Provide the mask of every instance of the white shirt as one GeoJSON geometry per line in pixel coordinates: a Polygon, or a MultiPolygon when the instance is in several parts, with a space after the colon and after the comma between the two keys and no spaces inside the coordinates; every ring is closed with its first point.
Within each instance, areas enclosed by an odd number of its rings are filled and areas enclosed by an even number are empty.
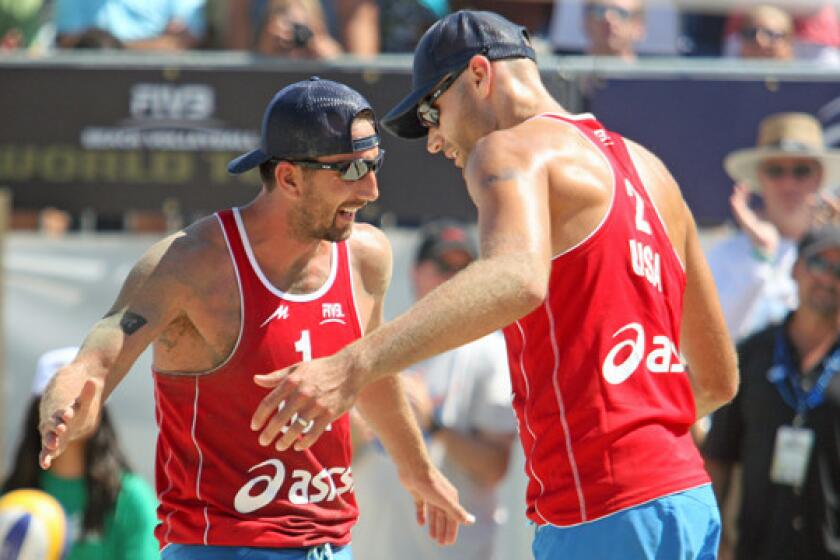
{"type": "MultiPolygon", "coordinates": [[[[368,453],[360,457],[353,467],[357,498],[360,510],[360,520],[353,532],[353,556],[365,560],[425,560],[436,559],[469,560],[491,560],[494,556],[495,533],[500,515],[497,492],[477,485],[448,457],[443,446],[434,441],[429,449],[433,461],[458,490],[460,501],[467,510],[476,515],[476,525],[460,528],[458,539],[454,545],[442,548],[428,537],[428,528],[416,525],[414,504],[407,492],[400,486],[394,465],[384,453],[368,453]]],[[[446,428],[469,434],[478,431],[514,434],[516,425],[511,406],[511,390],[504,337],[498,332],[418,364],[411,371],[425,380],[439,420],[446,428]]]]}
{"type": "Polygon", "coordinates": [[[792,271],[797,255],[796,243],[782,237],[774,255],[768,260],[761,259],[757,254],[750,239],[742,232],[737,232],[714,246],[707,256],[717,287],[726,322],[733,340],[739,341],[771,322],[781,320],[789,311],[797,306],[797,286],[792,277],[792,271]]]}

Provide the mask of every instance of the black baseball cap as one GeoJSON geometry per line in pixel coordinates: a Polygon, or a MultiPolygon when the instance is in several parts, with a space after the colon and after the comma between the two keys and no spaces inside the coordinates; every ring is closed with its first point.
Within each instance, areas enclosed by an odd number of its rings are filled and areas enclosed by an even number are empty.
{"type": "Polygon", "coordinates": [[[259,147],[236,158],[228,163],[228,171],[233,174],[243,173],[271,159],[296,160],[311,159],[322,156],[363,151],[379,144],[379,134],[353,141],[351,130],[353,120],[363,111],[373,111],[371,105],[361,94],[344,84],[311,76],[308,80],[293,83],[283,88],[273,97],[264,114],[262,122],[261,142],[259,147]]]}
{"type": "Polygon", "coordinates": [[[840,228],[836,225],[826,225],[811,230],[803,237],[798,246],[798,257],[804,259],[810,257],[828,249],[840,249],[840,228]]]}
{"type": "Polygon", "coordinates": [[[430,27],[419,41],[414,53],[411,93],[383,117],[381,124],[387,130],[397,136],[411,139],[424,137],[429,132],[422,125],[416,115],[418,105],[446,75],[464,68],[474,55],[482,54],[491,60],[511,58],[526,58],[537,60],[527,29],[513,23],[501,16],[492,12],[463,10],[445,16],[430,27]]]}
{"type": "Polygon", "coordinates": [[[463,225],[455,220],[442,219],[425,224],[420,231],[420,240],[415,257],[415,263],[431,260],[440,263],[444,254],[450,251],[461,251],[467,254],[472,261],[478,257],[478,249],[473,239],[463,225]]]}

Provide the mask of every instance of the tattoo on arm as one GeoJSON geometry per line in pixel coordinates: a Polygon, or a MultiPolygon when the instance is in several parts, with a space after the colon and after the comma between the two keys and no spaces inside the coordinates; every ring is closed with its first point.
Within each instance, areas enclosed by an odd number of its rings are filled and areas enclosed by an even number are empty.
{"type": "Polygon", "coordinates": [[[506,169],[499,174],[490,174],[483,177],[482,182],[484,186],[489,187],[494,185],[500,182],[504,182],[516,179],[519,175],[518,170],[506,169]]]}
{"type": "Polygon", "coordinates": [[[120,321],[120,326],[126,335],[131,335],[144,326],[148,322],[145,318],[138,314],[128,311],[126,311],[120,321]]]}

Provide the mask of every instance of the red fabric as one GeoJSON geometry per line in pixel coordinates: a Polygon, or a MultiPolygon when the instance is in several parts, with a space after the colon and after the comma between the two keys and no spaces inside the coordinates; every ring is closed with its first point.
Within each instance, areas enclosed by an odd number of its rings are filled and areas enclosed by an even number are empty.
{"type": "Polygon", "coordinates": [[[362,335],[354,301],[346,242],[333,245],[334,280],[321,296],[298,302],[301,296],[281,297],[265,286],[250,263],[232,211],[218,213],[238,275],[245,310],[240,341],[229,360],[217,369],[200,375],[154,373],[159,433],[156,462],[156,479],[159,502],[157,536],[162,546],[171,543],[266,547],[303,547],[322,543],[347,544],[358,513],[352,490],[349,418],[343,415],[307,452],[278,451],[273,447],[262,447],[250,425],[251,414],[268,391],[256,385],[252,377],[291,365],[303,359],[307,333],[313,358],[330,355],[362,335]]]}
{"type": "Polygon", "coordinates": [[[543,305],[505,329],[517,417],[530,480],[527,492],[528,517],[538,524],[575,525],[675,492],[695,487],[709,481],[688,430],[696,417],[690,383],[677,355],[685,278],[683,269],[648,194],[641,183],[620,136],[606,130],[591,116],[572,118],[544,115],[564,126],[572,125],[606,156],[615,177],[613,203],[602,225],[584,242],[553,259],[549,291],[543,305]]]}

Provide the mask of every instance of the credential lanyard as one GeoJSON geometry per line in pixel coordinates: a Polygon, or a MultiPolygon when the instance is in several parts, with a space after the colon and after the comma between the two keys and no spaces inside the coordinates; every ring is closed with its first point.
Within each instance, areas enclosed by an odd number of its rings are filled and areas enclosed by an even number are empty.
{"type": "Polygon", "coordinates": [[[836,348],[823,362],[822,369],[812,389],[807,392],[802,388],[801,379],[797,365],[793,363],[788,343],[784,333],[784,323],[777,328],[774,352],[774,364],[768,372],[768,378],[776,387],[784,401],[797,412],[797,420],[802,421],[807,411],[815,408],[823,403],[826,390],[832,377],[840,370],[840,347],[836,348]]]}

